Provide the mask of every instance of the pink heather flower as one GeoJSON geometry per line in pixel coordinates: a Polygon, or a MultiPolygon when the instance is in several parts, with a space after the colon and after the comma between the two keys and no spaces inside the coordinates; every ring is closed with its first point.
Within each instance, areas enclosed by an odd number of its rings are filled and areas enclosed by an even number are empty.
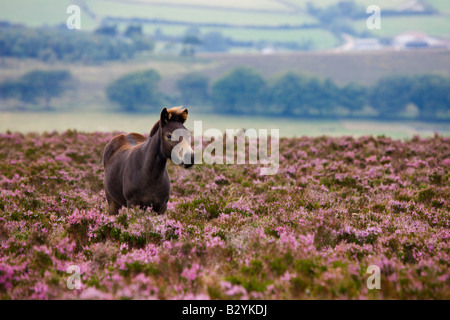
{"type": "Polygon", "coordinates": [[[219,237],[213,237],[207,240],[207,247],[210,248],[219,247],[224,248],[225,246],[225,244],[223,240],[219,237]]]}
{"type": "Polygon", "coordinates": [[[180,296],[174,297],[174,300],[210,300],[210,298],[208,295],[200,293],[201,294],[197,294],[191,293],[189,292],[184,295],[180,296]]]}
{"type": "Polygon", "coordinates": [[[380,160],[380,162],[389,162],[391,161],[391,157],[389,156],[382,156],[380,160]]]}
{"type": "Polygon", "coordinates": [[[398,280],[398,275],[395,273],[393,273],[387,276],[387,281],[391,283],[396,283],[398,280]]]}
{"type": "Polygon", "coordinates": [[[122,299],[132,299],[133,297],[133,293],[132,293],[130,288],[126,287],[122,288],[124,289],[119,290],[116,294],[116,296],[122,299]]]}
{"type": "Polygon", "coordinates": [[[220,284],[222,288],[222,289],[226,290],[225,293],[226,295],[231,296],[240,295],[240,299],[243,300],[248,300],[248,294],[246,289],[240,285],[234,285],[229,282],[225,281],[222,281],[220,284]]]}
{"type": "Polygon", "coordinates": [[[375,163],[377,162],[377,158],[376,155],[372,155],[374,156],[371,156],[365,159],[366,162],[369,163],[375,163]]]}
{"type": "Polygon", "coordinates": [[[279,226],[274,229],[278,234],[280,237],[281,233],[286,232],[287,232],[287,228],[283,226],[279,226]]]}
{"type": "Polygon", "coordinates": [[[200,265],[196,264],[194,264],[190,267],[192,268],[184,268],[184,269],[181,275],[183,277],[190,281],[193,281],[198,277],[200,269],[200,265]]]}
{"type": "Polygon", "coordinates": [[[172,202],[168,202],[167,205],[167,209],[170,210],[174,210],[176,208],[176,204],[172,202]]]}
{"type": "Polygon", "coordinates": [[[12,281],[15,270],[15,268],[6,264],[4,264],[0,262],[0,285],[3,286],[8,290],[12,285],[12,281]]]}
{"type": "Polygon", "coordinates": [[[286,271],[282,277],[280,279],[281,281],[285,281],[287,282],[291,280],[292,278],[296,276],[296,274],[292,274],[288,271],[286,271]]]}
{"type": "Polygon", "coordinates": [[[70,162],[72,159],[64,154],[60,154],[62,155],[55,156],[55,160],[57,161],[66,162],[70,162]]]}
{"type": "Polygon", "coordinates": [[[227,181],[227,179],[221,174],[219,175],[217,175],[214,180],[217,183],[221,183],[225,181],[227,181]]]}
{"type": "Polygon", "coordinates": [[[297,248],[299,244],[296,239],[295,236],[286,232],[281,232],[283,233],[279,234],[280,238],[280,242],[287,245],[289,247],[293,247],[291,248],[296,249],[297,248]]]}
{"type": "Polygon", "coordinates": [[[94,287],[90,287],[82,291],[81,295],[80,293],[80,298],[84,300],[110,300],[113,298],[112,297],[109,293],[105,293],[100,291],[94,287]]]}
{"type": "Polygon", "coordinates": [[[33,299],[41,300],[45,300],[49,299],[48,294],[48,285],[42,282],[37,282],[32,289],[34,290],[34,292],[31,297],[33,299]]]}
{"type": "Polygon", "coordinates": [[[52,249],[48,247],[45,245],[39,246],[35,245],[33,248],[35,251],[43,253],[49,256],[51,256],[52,252],[52,249]]]}

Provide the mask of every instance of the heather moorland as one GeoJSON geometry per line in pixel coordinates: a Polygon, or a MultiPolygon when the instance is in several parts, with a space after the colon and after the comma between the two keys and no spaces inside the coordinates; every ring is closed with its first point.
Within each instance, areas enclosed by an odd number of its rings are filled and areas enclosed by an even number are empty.
{"type": "Polygon", "coordinates": [[[349,299],[450,299],[449,265],[450,261],[449,223],[450,195],[450,138],[441,136],[396,140],[382,136],[281,138],[280,143],[280,167],[277,175],[261,176],[257,165],[197,165],[187,170],[168,163],[172,189],[167,213],[159,215],[136,208],[122,209],[117,217],[108,215],[103,187],[102,150],[113,133],[85,133],[68,131],[61,133],[24,134],[8,132],[0,134],[0,299],[349,299]],[[381,289],[369,290],[366,284],[369,275],[366,270],[372,265],[379,266],[381,273],[381,289]],[[67,288],[68,268],[77,265],[81,272],[81,288],[72,290],[67,288]]]}

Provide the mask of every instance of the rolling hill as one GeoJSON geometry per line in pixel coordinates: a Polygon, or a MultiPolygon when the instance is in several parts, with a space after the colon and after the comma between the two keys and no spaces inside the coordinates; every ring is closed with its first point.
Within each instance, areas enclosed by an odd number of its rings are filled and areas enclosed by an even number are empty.
{"type": "MultiPolygon", "coordinates": [[[[358,11],[357,15],[338,17],[331,22],[311,13],[308,3],[313,3],[308,0],[179,0],[135,0],[131,1],[119,0],[78,0],[74,2],[81,7],[81,25],[83,30],[93,30],[103,23],[114,23],[123,29],[131,23],[141,23],[146,33],[153,35],[157,32],[168,37],[180,37],[190,28],[197,28],[201,34],[220,32],[226,37],[235,41],[267,44],[276,43],[288,43],[298,49],[324,49],[336,47],[343,42],[341,35],[342,24],[356,36],[372,36],[382,38],[389,38],[406,31],[421,31],[429,35],[446,39],[450,38],[450,5],[445,0],[400,0],[390,1],[384,0],[372,1],[382,9],[382,28],[371,32],[367,31],[365,8],[368,2],[361,0],[353,0],[358,11]]],[[[66,9],[68,5],[74,3],[64,0],[44,0],[37,3],[32,0],[19,0],[1,3],[0,20],[36,27],[64,24],[67,18],[66,9]]],[[[339,0],[314,1],[314,6],[324,10],[338,4],[339,0]]]]}

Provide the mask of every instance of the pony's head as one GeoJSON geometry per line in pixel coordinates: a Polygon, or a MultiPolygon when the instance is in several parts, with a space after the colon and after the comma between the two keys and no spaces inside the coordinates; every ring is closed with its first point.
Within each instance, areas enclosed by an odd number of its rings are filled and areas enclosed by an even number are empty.
{"type": "Polygon", "coordinates": [[[175,107],[168,109],[164,108],[161,112],[159,121],[154,126],[149,135],[152,136],[159,133],[161,141],[161,150],[165,157],[171,159],[176,164],[181,164],[186,168],[191,167],[194,163],[194,152],[190,143],[190,132],[185,128],[184,124],[188,116],[188,110],[181,107],[175,107]]]}

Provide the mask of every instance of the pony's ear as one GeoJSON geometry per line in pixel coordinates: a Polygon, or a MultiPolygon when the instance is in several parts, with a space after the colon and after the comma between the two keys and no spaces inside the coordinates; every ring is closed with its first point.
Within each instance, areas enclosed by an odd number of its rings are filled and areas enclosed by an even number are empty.
{"type": "Polygon", "coordinates": [[[183,123],[187,120],[188,114],[188,109],[184,109],[182,113],[181,114],[182,123],[183,123]]]}
{"type": "Polygon", "coordinates": [[[171,116],[171,113],[170,115],[166,108],[164,108],[161,113],[160,118],[161,125],[164,126],[169,120],[171,116]]]}

